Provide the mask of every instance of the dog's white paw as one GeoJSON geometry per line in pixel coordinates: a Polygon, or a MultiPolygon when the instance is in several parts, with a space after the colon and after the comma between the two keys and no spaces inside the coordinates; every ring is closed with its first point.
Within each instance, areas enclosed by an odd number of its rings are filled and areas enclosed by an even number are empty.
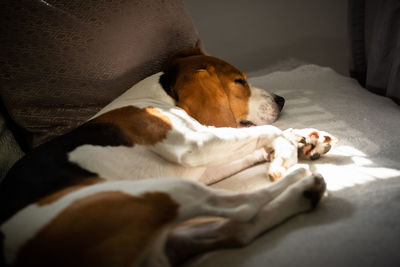
{"type": "Polygon", "coordinates": [[[276,162],[273,162],[269,164],[269,167],[267,164],[267,170],[268,176],[272,182],[282,177],[285,173],[287,169],[280,164],[276,162]]]}
{"type": "Polygon", "coordinates": [[[323,197],[326,191],[326,184],[324,178],[319,174],[312,174],[307,177],[292,185],[289,190],[292,191],[291,194],[298,195],[300,196],[300,201],[297,203],[302,206],[301,210],[307,211],[308,210],[314,209],[323,197]]]}
{"type": "Polygon", "coordinates": [[[297,148],[295,144],[290,140],[284,137],[277,137],[273,142],[271,147],[268,151],[269,154],[270,162],[267,166],[267,173],[270,179],[274,181],[282,177],[290,167],[297,163],[297,148]]]}
{"type": "Polygon", "coordinates": [[[322,175],[318,174],[314,174],[310,176],[310,182],[308,185],[307,189],[303,192],[303,196],[310,201],[311,207],[313,209],[315,208],[320,201],[324,195],[326,191],[326,183],[322,175]]]}
{"type": "Polygon", "coordinates": [[[298,158],[301,159],[315,160],[320,158],[322,154],[326,154],[330,150],[332,145],[338,142],[337,138],[327,132],[311,128],[307,128],[305,129],[288,129],[284,131],[285,136],[289,139],[297,143],[298,153],[298,158]]]}

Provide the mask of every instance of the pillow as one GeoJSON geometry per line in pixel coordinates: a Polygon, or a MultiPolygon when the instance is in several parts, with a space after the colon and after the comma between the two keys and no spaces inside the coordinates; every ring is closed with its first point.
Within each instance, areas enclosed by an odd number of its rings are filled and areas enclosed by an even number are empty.
{"type": "Polygon", "coordinates": [[[180,0],[161,1],[157,0],[136,0],[132,1],[116,0],[100,1],[62,0],[46,1],[36,0],[24,1],[3,0],[0,15],[0,27],[2,48],[0,52],[0,94],[5,109],[9,116],[20,128],[19,133],[29,149],[34,147],[54,137],[65,133],[85,121],[131,86],[140,80],[160,70],[163,63],[169,55],[178,50],[195,46],[198,41],[198,34],[187,11],[180,0]]]}

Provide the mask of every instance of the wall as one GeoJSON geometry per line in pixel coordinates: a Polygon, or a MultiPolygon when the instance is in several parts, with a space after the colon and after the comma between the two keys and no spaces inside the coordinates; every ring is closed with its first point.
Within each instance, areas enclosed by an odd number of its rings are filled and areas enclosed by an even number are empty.
{"type": "Polygon", "coordinates": [[[183,0],[192,16],[206,49],[209,54],[225,59],[245,71],[250,72],[265,68],[284,59],[293,58],[304,61],[330,67],[343,74],[348,74],[347,43],[347,0],[341,0],[247,0],[183,0]]]}

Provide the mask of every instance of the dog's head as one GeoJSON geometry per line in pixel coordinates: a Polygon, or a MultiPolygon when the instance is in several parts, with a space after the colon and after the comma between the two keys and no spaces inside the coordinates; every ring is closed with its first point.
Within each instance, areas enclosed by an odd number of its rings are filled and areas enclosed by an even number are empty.
{"type": "Polygon", "coordinates": [[[243,127],[257,125],[269,124],[276,120],[284,104],[284,98],[270,93],[262,89],[251,87],[247,81],[246,75],[230,64],[217,58],[205,55],[200,48],[196,47],[178,52],[169,59],[164,68],[164,73],[160,79],[160,83],[168,94],[176,100],[176,105],[182,108],[191,116],[204,125],[220,127],[243,127]]]}

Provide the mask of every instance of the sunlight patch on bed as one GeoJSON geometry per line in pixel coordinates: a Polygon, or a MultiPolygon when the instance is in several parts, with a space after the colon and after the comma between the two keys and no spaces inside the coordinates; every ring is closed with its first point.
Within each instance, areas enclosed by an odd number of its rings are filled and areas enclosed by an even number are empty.
{"type": "Polygon", "coordinates": [[[400,176],[400,170],[388,167],[376,166],[373,160],[366,155],[361,151],[349,146],[337,146],[330,151],[326,156],[310,165],[313,171],[321,173],[324,177],[327,183],[328,190],[334,191],[349,187],[383,179],[393,178],[400,176]]]}

